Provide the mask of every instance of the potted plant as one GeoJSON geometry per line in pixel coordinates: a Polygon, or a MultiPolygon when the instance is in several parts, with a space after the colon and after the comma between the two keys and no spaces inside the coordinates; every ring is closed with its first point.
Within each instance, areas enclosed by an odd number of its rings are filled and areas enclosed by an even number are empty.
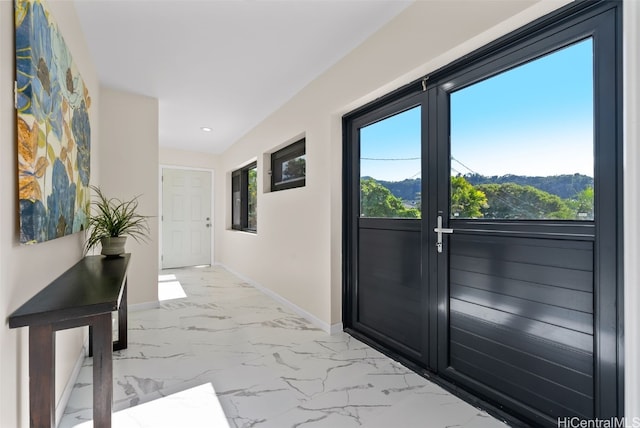
{"type": "Polygon", "coordinates": [[[116,257],[125,253],[124,248],[127,236],[131,236],[138,242],[146,242],[149,237],[150,230],[147,223],[148,216],[141,215],[137,212],[138,206],[138,197],[125,201],[115,198],[107,198],[102,192],[99,187],[91,186],[97,197],[91,204],[93,208],[88,224],[88,234],[85,248],[87,252],[101,242],[102,247],[101,254],[110,257],[116,257]]]}

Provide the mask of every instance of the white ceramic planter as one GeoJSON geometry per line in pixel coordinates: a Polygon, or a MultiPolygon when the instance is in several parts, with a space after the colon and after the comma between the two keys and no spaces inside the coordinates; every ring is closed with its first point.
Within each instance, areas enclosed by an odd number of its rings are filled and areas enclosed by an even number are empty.
{"type": "Polygon", "coordinates": [[[117,257],[125,253],[125,245],[127,237],[125,236],[118,237],[113,237],[101,238],[101,243],[102,247],[101,254],[110,257],[117,257]]]}

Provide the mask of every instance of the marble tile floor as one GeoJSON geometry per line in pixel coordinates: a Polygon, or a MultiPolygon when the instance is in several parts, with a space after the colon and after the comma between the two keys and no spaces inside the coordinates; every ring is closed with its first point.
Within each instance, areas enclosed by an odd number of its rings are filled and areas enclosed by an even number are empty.
{"type": "MultiPolygon", "coordinates": [[[[317,427],[338,428],[451,427],[480,428],[507,427],[502,422],[466,403],[368,346],[344,333],[328,335],[282,305],[220,267],[165,270],[161,275],[175,275],[188,297],[162,301],[159,309],[129,313],[129,338],[128,349],[114,353],[114,405],[113,426],[137,428],[198,428],[203,427],[238,428],[306,428],[317,427]]],[[[92,358],[86,358],[59,427],[92,427],[92,358]]]]}

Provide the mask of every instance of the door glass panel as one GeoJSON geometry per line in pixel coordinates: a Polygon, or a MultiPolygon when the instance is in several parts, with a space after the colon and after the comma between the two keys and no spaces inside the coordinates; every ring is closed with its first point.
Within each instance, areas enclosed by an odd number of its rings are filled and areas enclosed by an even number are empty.
{"type": "Polygon", "coordinates": [[[421,218],[421,107],[418,106],[360,129],[360,216],[374,218],[421,218]]]}
{"type": "Polygon", "coordinates": [[[251,230],[257,230],[257,166],[252,168],[247,171],[247,179],[248,187],[247,185],[248,197],[247,199],[248,203],[248,211],[247,228],[251,230]]]}
{"type": "Polygon", "coordinates": [[[593,44],[592,39],[587,39],[452,93],[450,98],[451,112],[451,159],[450,214],[452,218],[594,220],[594,144],[593,44]]]}

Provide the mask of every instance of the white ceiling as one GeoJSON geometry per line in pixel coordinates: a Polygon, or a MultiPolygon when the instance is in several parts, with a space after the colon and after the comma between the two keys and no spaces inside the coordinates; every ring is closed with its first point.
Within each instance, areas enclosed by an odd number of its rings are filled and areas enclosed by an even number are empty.
{"type": "Polygon", "coordinates": [[[282,105],[300,90],[408,6],[413,0],[128,0],[78,0],[76,7],[101,83],[106,86],[158,98],[160,111],[160,146],[219,154],[282,105]],[[203,132],[200,127],[211,127],[213,132],[203,132]]]}

